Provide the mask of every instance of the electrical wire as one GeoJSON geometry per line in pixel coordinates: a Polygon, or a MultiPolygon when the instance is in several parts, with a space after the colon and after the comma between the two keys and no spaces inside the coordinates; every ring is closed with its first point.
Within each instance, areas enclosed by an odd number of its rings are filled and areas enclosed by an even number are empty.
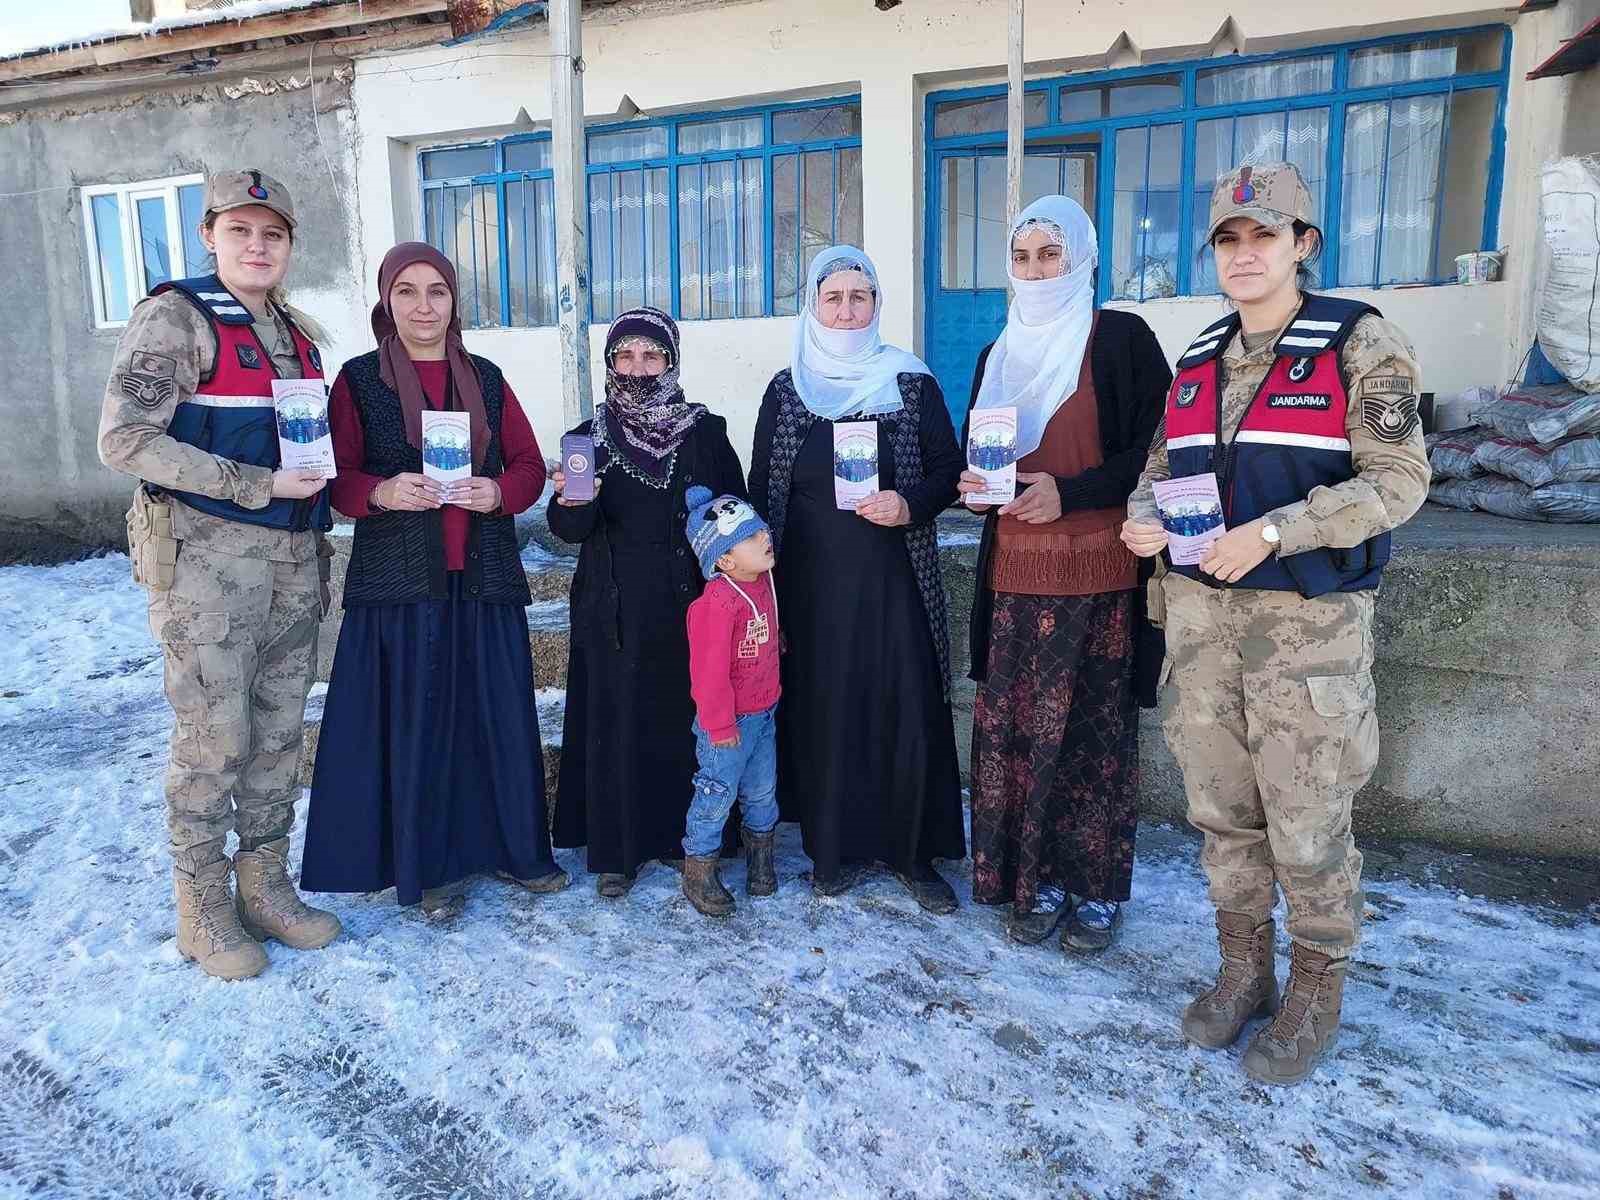
{"type": "Polygon", "coordinates": [[[314,59],[317,42],[312,40],[308,56],[308,87],[315,131],[319,149],[329,176],[330,184],[335,200],[337,200],[338,186],[334,170],[326,149],[320,125],[320,115],[317,109],[316,96],[316,81],[314,71],[314,59]]]}

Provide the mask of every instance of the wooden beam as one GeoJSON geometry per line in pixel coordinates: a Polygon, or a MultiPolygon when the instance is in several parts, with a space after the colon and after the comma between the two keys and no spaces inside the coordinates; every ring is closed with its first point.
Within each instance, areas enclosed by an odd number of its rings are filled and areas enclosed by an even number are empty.
{"type": "Polygon", "coordinates": [[[299,36],[350,26],[368,26],[379,22],[445,12],[447,0],[348,0],[334,6],[242,18],[230,18],[200,25],[184,25],[148,34],[130,34],[94,44],[0,61],[0,82],[109,66],[186,52],[211,49],[277,37],[299,36]]]}
{"type": "Polygon", "coordinates": [[[561,381],[564,417],[568,429],[593,416],[589,324],[590,295],[583,84],[581,0],[551,0],[548,10],[557,268],[557,311],[561,350],[561,381]]]}
{"type": "Polygon", "coordinates": [[[1007,198],[1008,230],[1021,210],[1021,190],[1025,140],[1024,103],[1024,0],[1010,0],[1008,26],[1007,155],[1007,198]]]}
{"type": "Polygon", "coordinates": [[[134,92],[157,93],[170,89],[201,88],[233,82],[254,75],[305,73],[312,45],[316,47],[315,64],[319,78],[325,79],[335,68],[346,66],[365,55],[403,51],[437,45],[448,30],[448,25],[419,25],[235,53],[224,51],[214,69],[192,73],[180,72],[186,61],[153,61],[33,83],[23,83],[0,87],[0,111],[32,110],[89,98],[114,97],[134,92]],[[151,77],[162,68],[166,73],[151,77]]]}

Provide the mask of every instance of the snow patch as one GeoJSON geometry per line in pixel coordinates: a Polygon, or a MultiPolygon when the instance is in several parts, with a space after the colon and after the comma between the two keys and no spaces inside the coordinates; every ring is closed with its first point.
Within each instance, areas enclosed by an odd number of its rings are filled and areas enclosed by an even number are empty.
{"type": "MultiPolygon", "coordinates": [[[[176,1195],[326,1198],[547,1196],[554,1200],[827,1197],[1018,1200],[1049,1196],[1592,1197],[1600,1186],[1600,915],[1472,897],[1459,887],[1369,877],[1366,937],[1350,968],[1340,1045],[1307,1084],[1284,1092],[1256,1087],[1239,1069],[1245,1043],[1211,1054],[1183,1043],[1177,1014],[1216,971],[1212,919],[1191,839],[1145,826],[1121,940],[1098,959],[1008,943],[999,911],[972,906],[968,866],[945,864],[964,906],[952,918],[931,918],[882,872],[834,900],[813,898],[797,830],[779,827],[777,896],[751,901],[737,859],[722,867],[738,911],[715,923],[692,911],[672,870],[648,864],[625,899],[600,901],[578,851],[558,854],[575,886],[544,897],[485,878],[469,881],[464,915],[442,925],[397,907],[393,893],[314,897],[341,917],[345,935],[320,953],[267,944],[268,972],[244,984],[208,980],[175,953],[162,781],[171,723],[141,592],[120,556],[52,568],[0,568],[0,1151],[0,1196],[135,1200],[176,1195]]],[[[558,734],[559,688],[538,692],[541,727],[558,734]]],[[[298,864],[305,815],[302,802],[290,854],[298,864]]]]}

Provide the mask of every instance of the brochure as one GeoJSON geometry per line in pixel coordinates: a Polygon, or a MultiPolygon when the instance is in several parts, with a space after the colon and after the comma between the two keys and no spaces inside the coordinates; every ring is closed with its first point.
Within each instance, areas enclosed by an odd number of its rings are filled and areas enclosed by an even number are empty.
{"type": "Polygon", "coordinates": [[[595,498],[595,440],[589,435],[567,434],[561,440],[564,480],[563,498],[573,502],[590,501],[595,498]]]}
{"type": "Polygon", "coordinates": [[[878,425],[872,421],[837,422],[833,427],[833,463],[836,503],[839,509],[854,511],[860,501],[879,490],[878,447],[878,425]]]}
{"type": "Polygon", "coordinates": [[[1016,498],[1016,464],[1017,414],[1016,407],[973,409],[970,417],[968,436],[968,465],[971,470],[984,476],[986,484],[984,491],[967,495],[964,501],[969,505],[1003,505],[1016,498]]]}
{"type": "Polygon", "coordinates": [[[328,397],[324,382],[319,379],[274,379],[272,384],[280,453],[280,465],[284,470],[313,471],[325,478],[333,478],[337,474],[328,416],[328,397]]]}
{"type": "Polygon", "coordinates": [[[426,410],[421,413],[423,444],[423,472],[429,479],[450,483],[470,478],[472,473],[472,454],[470,416],[467,412],[426,410]]]}
{"type": "Polygon", "coordinates": [[[1174,565],[1196,565],[1210,547],[1226,530],[1216,477],[1213,472],[1164,481],[1156,481],[1153,486],[1163,525],[1169,534],[1168,552],[1174,565]]]}

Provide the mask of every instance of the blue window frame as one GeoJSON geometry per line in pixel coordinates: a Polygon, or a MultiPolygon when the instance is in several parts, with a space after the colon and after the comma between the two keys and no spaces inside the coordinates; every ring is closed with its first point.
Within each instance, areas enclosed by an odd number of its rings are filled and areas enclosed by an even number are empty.
{"type": "MultiPolygon", "coordinates": [[[[651,304],[686,320],[786,315],[797,311],[797,293],[814,254],[833,242],[859,242],[862,234],[860,102],[851,96],[798,104],[693,114],[589,129],[587,177],[593,321],[606,321],[633,305],[651,304]]],[[[419,154],[423,238],[453,259],[460,278],[463,323],[472,327],[556,324],[553,177],[548,133],[426,149],[419,154]]]]}
{"type": "MultiPolygon", "coordinates": [[[[1455,254],[1496,246],[1504,150],[1504,116],[1510,56],[1510,29],[1495,27],[1415,34],[1274,55],[1246,56],[1079,75],[1029,82],[1028,154],[1054,154],[1066,146],[1090,156],[1098,178],[1086,189],[1101,240],[1098,298],[1139,300],[1217,292],[1214,268],[1203,244],[1212,181],[1234,165],[1287,159],[1301,166],[1317,202],[1326,244],[1317,273],[1326,287],[1451,282],[1455,254]]],[[[1000,86],[934,93],[927,98],[927,293],[934,312],[942,294],[1004,285],[985,269],[951,270],[944,260],[971,256],[985,229],[1004,222],[1003,191],[995,193],[1000,209],[984,213],[985,190],[952,200],[940,188],[964,182],[963,168],[1004,142],[1003,115],[986,130],[949,133],[987,110],[977,101],[1005,95],[1000,86]],[[966,229],[964,205],[973,203],[975,235],[966,229]]]]}

